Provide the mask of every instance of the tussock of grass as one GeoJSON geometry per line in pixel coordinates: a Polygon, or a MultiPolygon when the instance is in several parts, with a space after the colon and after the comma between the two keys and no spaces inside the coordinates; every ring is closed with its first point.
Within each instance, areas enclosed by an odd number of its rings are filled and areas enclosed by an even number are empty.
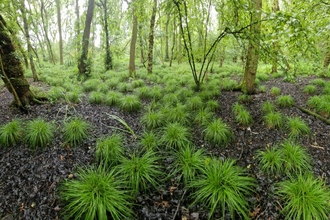
{"type": "Polygon", "coordinates": [[[52,124],[42,119],[38,118],[28,122],[26,126],[25,133],[25,140],[29,145],[32,149],[36,149],[38,147],[46,147],[46,145],[50,143],[54,136],[53,132],[54,128],[52,124]]]}
{"type": "Polygon", "coordinates": [[[87,137],[89,133],[88,130],[90,127],[90,126],[87,122],[83,120],[78,118],[75,118],[71,120],[65,123],[64,122],[64,126],[63,133],[64,141],[68,143],[72,146],[76,146],[82,142],[87,137]]]}
{"type": "Polygon", "coordinates": [[[283,108],[286,107],[292,107],[294,104],[294,100],[291,95],[281,95],[283,96],[278,96],[278,99],[277,97],[276,102],[278,106],[283,108]]]}
{"type": "Polygon", "coordinates": [[[96,149],[96,157],[97,161],[102,164],[106,167],[111,167],[112,165],[116,165],[120,163],[122,158],[124,157],[124,153],[125,151],[123,141],[124,137],[120,134],[116,133],[108,137],[103,138],[98,140],[97,142],[96,149]]]}
{"type": "Polygon", "coordinates": [[[133,95],[128,95],[121,97],[119,100],[119,106],[121,109],[121,110],[129,112],[134,112],[138,111],[142,108],[142,104],[140,100],[137,96],[133,95]]]}
{"type": "Polygon", "coordinates": [[[173,149],[178,149],[190,144],[190,133],[186,127],[177,122],[173,122],[175,123],[170,123],[165,126],[162,131],[162,135],[159,142],[167,148],[170,149],[175,148],[173,149]]]}
{"type": "Polygon", "coordinates": [[[229,126],[226,124],[220,119],[217,119],[210,122],[210,123],[206,125],[205,129],[203,131],[205,140],[211,143],[218,145],[224,145],[228,144],[231,140],[233,136],[233,135],[229,126]]]}
{"type": "Polygon", "coordinates": [[[15,119],[10,122],[1,126],[0,127],[0,145],[3,147],[8,147],[14,145],[19,142],[23,134],[23,130],[21,121],[17,119],[15,119]]]}

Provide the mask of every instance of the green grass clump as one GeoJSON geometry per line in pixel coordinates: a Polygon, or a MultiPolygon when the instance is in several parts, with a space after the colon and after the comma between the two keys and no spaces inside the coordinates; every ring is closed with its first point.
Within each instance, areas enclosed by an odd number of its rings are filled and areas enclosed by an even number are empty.
{"type": "Polygon", "coordinates": [[[47,96],[49,100],[54,101],[58,100],[65,97],[65,89],[63,87],[59,86],[54,86],[56,87],[53,87],[48,91],[47,96]]]}
{"type": "Polygon", "coordinates": [[[203,100],[198,96],[193,96],[188,99],[186,103],[187,109],[192,110],[198,110],[202,108],[204,104],[203,100]]]}
{"type": "Polygon", "coordinates": [[[241,103],[245,103],[251,101],[251,96],[244,94],[243,94],[238,97],[238,101],[241,103]]]}
{"type": "Polygon", "coordinates": [[[237,102],[233,105],[232,110],[235,116],[235,120],[240,124],[244,126],[246,126],[250,125],[253,121],[252,117],[249,112],[244,106],[239,104],[237,102]]]}
{"type": "Polygon", "coordinates": [[[159,138],[157,134],[152,131],[145,131],[142,135],[139,141],[139,144],[144,148],[148,150],[156,150],[154,149],[158,148],[159,143],[159,138]]]}
{"type": "Polygon", "coordinates": [[[25,139],[26,143],[28,143],[32,149],[36,149],[38,147],[44,147],[48,144],[50,143],[54,136],[53,132],[54,128],[52,124],[43,120],[44,119],[35,119],[33,120],[28,122],[26,126],[25,133],[25,139]]]}
{"type": "Polygon", "coordinates": [[[311,160],[307,152],[304,147],[300,146],[300,145],[293,142],[286,141],[280,145],[280,149],[282,156],[283,165],[282,166],[286,174],[295,173],[303,173],[311,170],[311,160]]]}
{"type": "Polygon", "coordinates": [[[172,122],[172,123],[176,122],[186,125],[190,123],[190,115],[188,110],[187,112],[186,106],[181,104],[176,105],[178,106],[173,107],[167,106],[162,109],[162,111],[165,117],[167,122],[172,122]]]}
{"type": "Polygon", "coordinates": [[[293,142],[286,141],[282,143],[275,147],[266,149],[266,151],[257,151],[257,157],[259,161],[259,165],[264,172],[273,175],[282,174],[291,175],[295,175],[297,174],[311,171],[311,161],[309,156],[306,150],[300,145],[293,142]]]}
{"type": "Polygon", "coordinates": [[[65,219],[73,219],[77,220],[82,219],[94,219],[105,220],[109,218],[116,220],[127,219],[131,219],[133,215],[131,198],[128,194],[128,192],[123,190],[123,186],[127,183],[117,176],[113,170],[109,171],[100,167],[96,169],[92,168],[79,169],[77,173],[78,178],[76,179],[66,181],[61,185],[60,190],[61,198],[65,205],[63,213],[65,219]]]}
{"type": "Polygon", "coordinates": [[[218,101],[216,100],[208,100],[206,103],[206,109],[211,110],[209,111],[214,111],[218,109],[220,109],[220,105],[218,101]]]}
{"type": "Polygon", "coordinates": [[[162,131],[162,135],[160,139],[160,143],[164,145],[165,147],[170,149],[172,148],[177,149],[185,146],[189,144],[190,144],[190,133],[186,127],[177,122],[173,122],[175,123],[170,123],[165,126],[162,131]]]}
{"type": "Polygon", "coordinates": [[[283,208],[281,212],[285,216],[284,220],[297,219],[329,219],[330,211],[330,202],[329,204],[330,193],[329,189],[325,181],[319,178],[315,178],[310,174],[304,175],[300,174],[296,177],[292,177],[288,180],[281,182],[277,185],[276,192],[282,204],[283,208]]]}
{"type": "Polygon", "coordinates": [[[101,104],[103,102],[104,98],[104,94],[102,92],[94,91],[92,92],[88,95],[88,102],[92,104],[101,104]]]}
{"type": "Polygon", "coordinates": [[[139,153],[135,153],[129,158],[123,158],[122,163],[118,166],[118,170],[121,175],[128,183],[129,188],[131,189],[133,194],[136,195],[141,191],[145,191],[152,186],[156,188],[163,175],[163,174],[160,170],[160,166],[158,162],[161,158],[156,155],[156,153],[148,149],[143,155],[137,154],[139,153]]]}
{"type": "Polygon", "coordinates": [[[193,181],[197,174],[201,172],[205,164],[205,157],[204,152],[202,149],[196,150],[194,146],[190,145],[187,145],[175,152],[175,157],[173,170],[172,175],[174,176],[180,173],[180,178],[181,176],[185,185],[189,182],[193,181]]]}
{"type": "Polygon", "coordinates": [[[321,109],[322,104],[323,100],[320,96],[312,96],[314,97],[310,97],[307,101],[307,105],[308,107],[316,109],[317,111],[321,109]]]}
{"type": "Polygon", "coordinates": [[[294,104],[294,100],[291,95],[284,95],[277,97],[276,102],[279,107],[292,107],[294,104]]]}
{"type": "Polygon", "coordinates": [[[121,97],[119,100],[119,106],[121,109],[121,110],[129,112],[134,112],[138,111],[142,108],[142,104],[140,100],[137,96],[133,95],[128,95],[121,97]]]}
{"type": "Polygon", "coordinates": [[[226,78],[224,78],[221,83],[221,85],[220,85],[223,90],[228,91],[234,89],[237,85],[237,81],[232,79],[226,78]]]}
{"type": "Polygon", "coordinates": [[[236,219],[234,214],[240,214],[244,219],[249,219],[248,212],[249,212],[249,208],[247,200],[248,196],[252,194],[256,185],[254,179],[248,175],[245,169],[235,165],[235,160],[227,160],[223,161],[215,159],[211,159],[208,164],[205,165],[201,176],[197,179],[191,182],[189,186],[194,189],[192,196],[194,200],[193,204],[204,204],[209,210],[209,218],[211,219],[216,209],[219,210],[222,218],[225,218],[226,211],[228,210],[232,219],[236,219]]]}
{"type": "Polygon", "coordinates": [[[70,91],[66,93],[65,97],[67,101],[69,101],[73,103],[78,103],[80,102],[80,98],[79,100],[81,94],[80,93],[79,91],[75,90],[74,91],[70,91]]]}
{"type": "Polygon", "coordinates": [[[100,84],[102,84],[102,81],[98,79],[88,79],[90,80],[86,80],[82,85],[82,88],[84,92],[86,92],[97,91],[100,84]]]}
{"type": "Polygon", "coordinates": [[[266,101],[262,104],[261,109],[264,114],[265,114],[275,111],[275,108],[273,104],[269,101],[266,101]]]}
{"type": "Polygon", "coordinates": [[[288,117],[287,122],[287,123],[286,127],[289,132],[289,137],[294,139],[300,137],[304,135],[307,135],[311,133],[310,128],[309,128],[307,123],[298,117],[288,117]]]}
{"type": "Polygon", "coordinates": [[[114,91],[110,91],[105,95],[105,99],[104,101],[106,105],[111,106],[115,106],[119,104],[120,100],[123,96],[122,93],[121,93],[114,91]]]}
{"type": "Polygon", "coordinates": [[[281,89],[277,87],[272,87],[270,91],[272,95],[277,96],[279,96],[281,93],[281,89]]]}
{"type": "Polygon", "coordinates": [[[106,167],[110,167],[112,165],[116,165],[120,162],[124,155],[125,150],[124,147],[123,141],[123,137],[121,134],[115,133],[108,137],[103,138],[98,140],[97,142],[96,149],[96,157],[97,161],[102,164],[106,167]]]}
{"type": "Polygon", "coordinates": [[[22,136],[23,132],[21,121],[17,119],[15,119],[10,122],[1,126],[0,127],[0,145],[3,147],[8,147],[14,145],[19,142],[22,136]]]}
{"type": "Polygon", "coordinates": [[[259,164],[263,172],[273,175],[275,175],[283,172],[283,167],[282,169],[283,161],[282,152],[280,151],[275,147],[272,148],[268,148],[264,151],[258,151],[257,153],[257,157],[259,160],[259,164]]]}
{"type": "Polygon", "coordinates": [[[164,123],[164,114],[160,111],[156,111],[149,108],[142,116],[141,119],[142,126],[143,125],[148,129],[152,129],[157,128],[163,125],[164,123]]]}
{"type": "Polygon", "coordinates": [[[263,118],[263,119],[265,123],[268,128],[272,128],[276,129],[278,128],[282,128],[284,125],[283,115],[279,112],[268,112],[263,118]]]}
{"type": "Polygon", "coordinates": [[[326,82],[322,79],[318,78],[318,79],[311,80],[310,83],[310,84],[315,85],[321,87],[325,86],[326,82]]]}
{"type": "Polygon", "coordinates": [[[215,116],[215,114],[207,108],[203,108],[205,109],[200,109],[200,110],[196,112],[194,119],[194,122],[200,125],[204,125],[209,123],[215,116]]]}
{"type": "Polygon", "coordinates": [[[64,141],[68,143],[72,146],[76,146],[81,143],[84,139],[86,139],[89,133],[88,130],[90,127],[89,123],[83,120],[78,118],[74,118],[74,119],[64,123],[63,133],[64,141]]]}
{"type": "Polygon", "coordinates": [[[317,90],[316,86],[312,85],[306,85],[303,90],[304,93],[309,94],[311,95],[316,93],[317,91],[317,90]]]}
{"type": "Polygon", "coordinates": [[[173,106],[173,107],[177,105],[179,103],[179,99],[176,94],[172,93],[171,93],[164,95],[165,96],[161,99],[162,103],[163,103],[168,106],[173,106]]]}
{"type": "Polygon", "coordinates": [[[229,143],[233,136],[232,132],[229,126],[226,124],[220,119],[217,119],[210,122],[210,123],[206,125],[205,129],[203,131],[205,140],[206,140],[211,143],[218,145],[222,145],[223,144],[225,145],[229,143]]]}

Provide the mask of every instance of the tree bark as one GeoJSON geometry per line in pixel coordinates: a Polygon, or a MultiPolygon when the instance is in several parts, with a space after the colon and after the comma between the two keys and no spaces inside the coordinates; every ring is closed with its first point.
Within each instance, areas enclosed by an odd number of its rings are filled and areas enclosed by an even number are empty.
{"type": "Polygon", "coordinates": [[[12,40],[6,24],[1,14],[0,15],[0,72],[0,76],[4,82],[6,87],[14,96],[15,103],[20,107],[24,108],[28,106],[34,99],[33,93],[30,90],[30,86],[28,82],[24,76],[24,72],[19,56],[17,56],[16,50],[12,40]]]}
{"type": "Polygon", "coordinates": [[[113,68],[112,57],[110,47],[110,43],[108,26],[108,22],[107,18],[108,14],[107,7],[107,0],[100,0],[101,6],[102,4],[103,12],[103,20],[105,36],[106,55],[105,60],[105,67],[106,71],[110,70],[113,68]]]}
{"type": "Polygon", "coordinates": [[[165,26],[165,61],[169,61],[169,34],[168,32],[170,31],[168,31],[170,20],[170,16],[171,15],[167,14],[167,18],[165,26]]]}
{"type": "Polygon", "coordinates": [[[130,46],[130,50],[129,67],[129,74],[131,77],[135,75],[135,70],[136,72],[135,65],[135,53],[136,49],[137,33],[137,29],[138,23],[136,13],[136,4],[135,6],[136,0],[133,0],[132,3],[132,12],[133,20],[132,33],[130,46]]]}
{"type": "Polygon", "coordinates": [[[150,22],[149,42],[148,59],[148,70],[147,68],[148,73],[152,73],[153,61],[153,54],[154,38],[154,34],[155,22],[157,6],[157,0],[154,0],[154,2],[151,19],[150,22]]]}
{"type": "Polygon", "coordinates": [[[30,38],[29,29],[29,27],[26,14],[25,5],[24,0],[21,0],[20,3],[21,3],[20,8],[20,10],[22,14],[25,36],[26,38],[28,51],[28,55],[29,57],[31,70],[33,75],[33,79],[34,81],[38,81],[38,78],[36,70],[34,63],[32,52],[33,50],[30,38]]]}
{"type": "Polygon", "coordinates": [[[63,42],[62,33],[61,16],[61,4],[60,0],[56,0],[57,16],[58,27],[59,35],[59,45],[60,61],[60,65],[63,65],[63,42]]]}
{"type": "Polygon", "coordinates": [[[242,91],[248,94],[253,94],[255,91],[255,84],[256,74],[258,66],[258,61],[260,37],[261,24],[260,23],[261,18],[262,0],[253,0],[251,9],[252,9],[251,15],[251,19],[250,34],[248,50],[246,59],[246,63],[243,80],[242,85],[242,91]]]}
{"type": "Polygon", "coordinates": [[[78,63],[79,77],[84,76],[88,76],[90,72],[90,64],[88,64],[88,51],[90,38],[91,26],[93,16],[94,12],[94,0],[89,0],[88,2],[88,6],[86,18],[84,31],[82,44],[81,55],[79,60],[78,63]]]}
{"type": "Polygon", "coordinates": [[[76,20],[75,24],[76,38],[76,50],[78,54],[80,50],[80,23],[79,6],[79,0],[76,0],[75,3],[75,8],[76,20]]]}
{"type": "MultiPolygon", "coordinates": [[[[277,67],[278,60],[279,48],[277,41],[277,36],[275,36],[275,42],[273,42],[273,52],[272,69],[272,73],[276,73],[278,68],[277,67]]],[[[278,0],[274,0],[273,3],[273,12],[275,12],[275,13],[279,11],[279,2],[278,0]]]]}

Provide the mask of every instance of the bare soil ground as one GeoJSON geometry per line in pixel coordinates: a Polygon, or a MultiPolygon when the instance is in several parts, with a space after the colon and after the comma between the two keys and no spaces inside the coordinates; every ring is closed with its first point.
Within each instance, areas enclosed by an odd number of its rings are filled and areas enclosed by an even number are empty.
{"type": "MultiPolygon", "coordinates": [[[[92,164],[94,160],[96,138],[114,132],[109,126],[121,126],[119,123],[108,117],[105,113],[114,114],[124,119],[138,135],[142,133],[142,127],[139,121],[142,112],[131,114],[121,112],[118,108],[101,105],[91,105],[85,100],[75,105],[63,103],[36,105],[31,106],[30,112],[23,112],[10,106],[13,96],[4,88],[0,88],[0,126],[16,118],[27,120],[41,117],[54,122],[60,130],[60,122],[67,117],[75,115],[80,116],[90,122],[93,126],[92,135],[77,148],[71,148],[62,145],[60,133],[47,148],[33,151],[24,143],[8,149],[0,148],[0,218],[7,219],[61,219],[60,213],[63,206],[59,199],[58,188],[64,178],[75,178],[75,170],[77,166],[92,164]]],[[[235,158],[238,165],[248,168],[250,174],[257,179],[258,185],[254,194],[250,199],[252,206],[250,215],[252,219],[280,219],[284,217],[280,214],[281,206],[278,200],[274,195],[274,184],[280,179],[285,177],[270,178],[262,173],[257,165],[255,157],[256,151],[264,149],[286,139],[287,133],[283,130],[268,129],[263,123],[261,108],[262,103],[267,100],[274,101],[275,97],[270,94],[270,88],[274,86],[279,87],[284,95],[291,95],[294,99],[297,106],[306,107],[306,101],[310,96],[303,93],[302,89],[313,78],[298,78],[295,83],[284,82],[280,79],[272,79],[263,83],[267,88],[267,92],[253,95],[251,101],[244,104],[253,116],[254,122],[249,129],[240,126],[235,122],[232,112],[232,106],[241,93],[228,91],[222,93],[218,99],[221,109],[216,112],[234,130],[235,138],[226,148],[213,147],[205,142],[199,130],[195,130],[194,140],[196,147],[204,147],[209,153],[221,158],[235,158]]],[[[201,206],[190,206],[189,191],[185,191],[181,184],[174,181],[168,180],[161,185],[158,190],[145,194],[139,195],[136,199],[135,211],[138,219],[207,219],[207,210],[201,206]]],[[[312,132],[310,137],[303,137],[299,139],[299,143],[306,148],[312,158],[315,175],[325,179],[329,185],[330,171],[330,126],[312,116],[305,114],[295,107],[280,109],[286,116],[298,116],[307,122],[312,132]]],[[[127,135],[127,147],[134,148],[137,141],[127,135]]],[[[164,158],[164,164],[171,164],[164,158]]]]}

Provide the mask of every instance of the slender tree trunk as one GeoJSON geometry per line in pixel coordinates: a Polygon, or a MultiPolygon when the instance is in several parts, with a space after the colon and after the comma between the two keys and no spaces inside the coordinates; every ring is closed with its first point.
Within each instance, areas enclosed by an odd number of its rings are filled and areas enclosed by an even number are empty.
{"type": "Polygon", "coordinates": [[[169,67],[170,66],[171,68],[174,57],[174,51],[176,39],[175,40],[176,36],[176,29],[177,31],[176,23],[176,19],[174,16],[173,21],[173,27],[172,40],[171,55],[169,67]]]}
{"type": "Polygon", "coordinates": [[[76,50],[78,54],[80,50],[80,23],[79,6],[79,0],[76,0],[75,3],[75,8],[76,20],[75,24],[76,38],[76,50]]]}
{"type": "Polygon", "coordinates": [[[157,6],[157,0],[154,0],[154,2],[151,19],[150,22],[149,42],[148,59],[148,70],[147,68],[148,73],[152,73],[153,61],[153,54],[154,38],[154,34],[155,22],[157,6]]]}
{"type": "MultiPolygon", "coordinates": [[[[272,73],[276,73],[278,68],[277,67],[278,60],[279,48],[277,41],[277,36],[275,36],[275,42],[273,42],[273,51],[272,68],[272,73]]],[[[278,10],[279,12],[279,2],[278,0],[274,0],[273,3],[273,11],[275,14],[278,10]]]]}
{"type": "Polygon", "coordinates": [[[62,33],[61,16],[61,2],[60,0],[56,0],[57,14],[58,29],[59,33],[59,45],[60,61],[60,65],[63,65],[63,42],[62,33]]]}
{"type": "Polygon", "coordinates": [[[85,25],[82,43],[81,55],[80,58],[78,62],[79,78],[82,76],[88,76],[90,72],[90,65],[88,62],[88,51],[90,38],[91,26],[93,16],[94,12],[94,0],[89,0],[88,3],[88,7],[86,17],[85,25]]]}
{"type": "Polygon", "coordinates": [[[40,10],[42,23],[42,27],[44,32],[44,36],[46,41],[46,45],[48,49],[49,57],[50,61],[54,64],[55,64],[55,59],[52,48],[49,38],[48,33],[48,27],[47,22],[48,24],[48,19],[45,18],[46,14],[47,14],[45,10],[45,4],[43,0],[41,1],[40,10]]]}
{"type": "Polygon", "coordinates": [[[138,33],[139,31],[138,35],[139,39],[140,53],[140,60],[144,67],[146,68],[145,63],[146,61],[144,53],[144,48],[143,35],[143,31],[142,26],[140,23],[138,26],[138,33]]]}
{"type": "Polygon", "coordinates": [[[169,61],[169,35],[168,31],[170,19],[170,15],[168,13],[165,27],[165,61],[169,61]]]}
{"type": "Polygon", "coordinates": [[[260,41],[260,33],[261,27],[260,22],[261,18],[262,0],[253,0],[252,2],[251,23],[257,22],[255,24],[251,25],[250,30],[250,36],[248,50],[246,59],[246,63],[243,81],[242,84],[242,91],[248,94],[253,94],[255,91],[255,84],[256,74],[258,66],[259,45],[260,41]]]}
{"type": "Polygon", "coordinates": [[[106,52],[105,63],[105,67],[106,71],[107,71],[113,68],[111,52],[110,47],[110,43],[108,26],[108,22],[107,18],[108,14],[107,7],[107,0],[100,0],[101,6],[102,4],[103,11],[103,15],[105,38],[106,52]]]}
{"type": "Polygon", "coordinates": [[[0,15],[0,75],[1,78],[4,82],[6,87],[14,96],[15,103],[20,107],[26,108],[25,107],[29,106],[30,102],[34,101],[34,97],[32,92],[30,91],[30,87],[28,82],[24,76],[24,71],[19,58],[16,54],[15,47],[12,42],[11,35],[8,31],[8,28],[1,14],[0,15]]]}
{"type": "Polygon", "coordinates": [[[136,14],[136,10],[135,1],[137,0],[133,0],[131,4],[132,4],[132,12],[133,20],[132,33],[130,46],[130,50],[129,67],[129,74],[131,77],[135,75],[135,70],[136,72],[135,65],[135,53],[136,49],[137,33],[137,29],[138,23],[136,14]]]}
{"type": "Polygon", "coordinates": [[[31,70],[33,75],[33,79],[34,81],[38,81],[38,78],[32,54],[33,50],[31,43],[29,31],[29,28],[26,15],[24,0],[21,0],[20,2],[21,4],[20,9],[22,14],[24,29],[26,40],[27,41],[28,55],[29,57],[31,70]]]}

